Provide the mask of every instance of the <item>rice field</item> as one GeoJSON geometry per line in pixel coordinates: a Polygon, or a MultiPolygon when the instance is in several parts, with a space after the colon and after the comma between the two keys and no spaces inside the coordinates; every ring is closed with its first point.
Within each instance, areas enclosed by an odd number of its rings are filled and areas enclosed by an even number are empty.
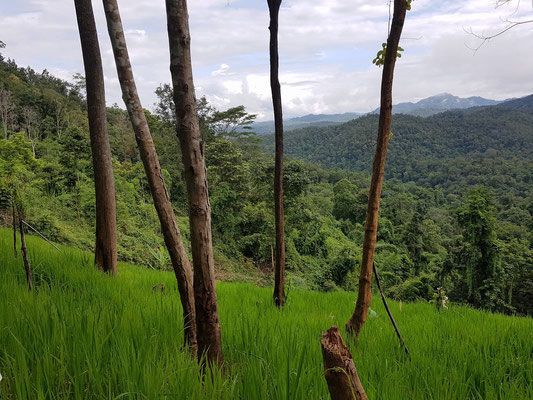
{"type": "Polygon", "coordinates": [[[64,247],[60,253],[36,237],[27,237],[36,290],[28,293],[21,259],[14,259],[11,232],[0,229],[0,375],[0,399],[329,399],[324,377],[320,345],[321,332],[337,324],[350,347],[362,382],[370,399],[468,400],[533,399],[533,320],[487,313],[453,305],[443,313],[426,303],[390,304],[412,356],[410,363],[400,347],[378,296],[374,297],[372,308],[378,315],[368,319],[358,343],[347,337],[343,327],[354,308],[355,294],[346,292],[321,293],[290,288],[287,306],[280,311],[272,305],[272,290],[251,284],[219,282],[217,286],[223,341],[224,369],[213,371],[203,379],[198,366],[182,349],[183,342],[181,309],[174,274],[121,263],[119,277],[108,277],[93,269],[91,254],[64,247]],[[165,287],[165,292],[154,292],[151,287],[161,282],[165,287]]]}

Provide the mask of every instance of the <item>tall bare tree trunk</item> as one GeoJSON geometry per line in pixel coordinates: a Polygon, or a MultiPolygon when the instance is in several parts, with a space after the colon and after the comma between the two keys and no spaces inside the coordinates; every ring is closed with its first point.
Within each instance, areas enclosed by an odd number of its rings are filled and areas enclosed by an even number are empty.
{"type": "Polygon", "coordinates": [[[184,315],[185,333],[185,343],[195,355],[197,349],[193,281],[193,272],[184,246],[179,228],[165,184],[155,147],[139,97],[132,70],[119,10],[117,0],[103,0],[109,34],[113,49],[119,79],[121,86],[123,98],[133,126],[137,143],[154,202],[159,218],[166,246],[169,252],[178,285],[184,315]]]}
{"type": "Polygon", "coordinates": [[[277,307],[283,306],[285,299],[285,292],[284,288],[285,278],[285,243],[284,220],[283,187],[283,125],[281,92],[279,80],[278,30],[278,19],[280,6],[282,0],[268,0],[269,11],[270,15],[270,78],[275,124],[275,157],[274,188],[276,245],[275,268],[274,275],[275,281],[273,299],[277,307]]]}
{"type": "Polygon", "coordinates": [[[407,8],[407,0],[394,0],[394,10],[390,33],[388,37],[381,84],[381,103],[377,144],[373,165],[363,247],[358,296],[354,313],[346,325],[347,331],[355,334],[357,339],[366,320],[371,301],[371,291],[372,269],[377,236],[379,208],[386,157],[387,147],[391,132],[392,93],[394,69],[397,56],[398,48],[407,8]]]}
{"type": "Polygon", "coordinates": [[[95,263],[97,267],[105,272],[117,274],[116,218],[115,189],[109,140],[107,128],[104,80],[99,45],[91,0],[75,0],[75,5],[85,69],[88,113],[95,186],[96,202],[96,230],[95,263]]]}
{"type": "Polygon", "coordinates": [[[17,222],[16,217],[16,209],[14,195],[12,193],[11,203],[12,201],[12,219],[13,227],[12,225],[13,231],[13,238],[14,252],[14,256],[17,257],[17,243],[16,226],[17,222]]]}
{"type": "Polygon", "coordinates": [[[191,61],[190,38],[187,5],[186,0],[166,0],[167,22],[170,53],[170,67],[174,92],[174,101],[176,109],[177,133],[180,143],[188,195],[191,244],[194,269],[194,283],[198,352],[199,359],[205,354],[209,363],[221,365],[222,361],[221,332],[218,314],[211,227],[211,215],[205,161],[205,146],[201,138],[198,119],[191,61]]]}
{"type": "Polygon", "coordinates": [[[31,268],[29,262],[26,245],[24,232],[23,219],[23,214],[20,209],[18,215],[19,222],[19,226],[21,242],[21,253],[25,269],[28,286],[29,291],[32,291],[33,287],[32,278],[31,268]]]}

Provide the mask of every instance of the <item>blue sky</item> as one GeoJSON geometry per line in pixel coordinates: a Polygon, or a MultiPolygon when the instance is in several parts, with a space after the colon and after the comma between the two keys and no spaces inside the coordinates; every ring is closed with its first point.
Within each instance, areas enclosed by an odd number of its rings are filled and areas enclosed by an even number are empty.
{"type": "MultiPolygon", "coordinates": [[[[517,11],[517,0],[505,7],[495,8],[495,0],[414,0],[412,12],[408,12],[401,45],[406,51],[397,65],[393,102],[413,101],[439,93],[448,92],[464,97],[476,95],[496,99],[522,96],[533,93],[533,51],[533,24],[519,27],[486,44],[475,53],[469,47],[479,46],[479,41],[464,31],[471,29],[477,33],[491,34],[505,27],[505,19],[519,20],[533,18],[531,2],[522,2],[517,11]]],[[[289,117],[313,113],[334,113],[370,110],[378,105],[381,70],[370,63],[387,36],[388,0],[284,0],[280,14],[280,67],[285,116],[289,117]]],[[[265,0],[190,0],[189,4],[195,81],[198,96],[205,95],[216,108],[223,109],[242,104],[262,119],[270,119],[272,114],[268,73],[268,8],[265,0]]],[[[73,0],[17,0],[0,2],[0,39],[8,45],[3,54],[14,59],[21,65],[29,65],[38,70],[46,69],[66,80],[83,70],[73,0]]],[[[154,90],[161,83],[170,82],[164,0],[119,0],[130,53],[143,105],[150,109],[156,100],[154,90]]],[[[108,104],[122,103],[101,3],[95,0],[94,5],[103,57],[108,104]]]]}

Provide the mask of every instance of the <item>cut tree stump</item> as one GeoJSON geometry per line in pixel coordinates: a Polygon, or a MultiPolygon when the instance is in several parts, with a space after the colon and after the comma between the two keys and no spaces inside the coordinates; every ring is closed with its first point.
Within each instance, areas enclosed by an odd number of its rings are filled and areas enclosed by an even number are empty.
{"type": "Polygon", "coordinates": [[[343,340],[337,326],[334,326],[322,334],[321,344],[324,364],[324,373],[332,400],[368,400],[368,398],[358,376],[356,368],[350,352],[343,340]]]}

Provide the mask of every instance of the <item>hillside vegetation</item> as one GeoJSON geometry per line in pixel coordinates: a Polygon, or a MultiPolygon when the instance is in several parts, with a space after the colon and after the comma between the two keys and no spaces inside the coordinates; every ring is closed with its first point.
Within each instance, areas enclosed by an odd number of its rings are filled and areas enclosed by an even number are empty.
{"type": "MultiPolygon", "coordinates": [[[[467,188],[482,184],[498,192],[521,198],[530,196],[533,179],[533,95],[524,98],[510,101],[497,106],[472,108],[465,110],[449,111],[425,118],[401,114],[393,115],[392,134],[387,156],[386,177],[425,186],[442,188],[445,193],[460,194],[467,188]]],[[[371,169],[375,145],[375,135],[378,119],[377,115],[368,115],[344,124],[332,127],[313,127],[292,131],[286,135],[285,146],[287,155],[335,168],[340,168],[355,171],[367,171],[371,169]]],[[[266,136],[263,140],[263,149],[270,150],[273,145],[273,136],[266,136]]]]}
{"type": "MultiPolygon", "coordinates": [[[[183,341],[181,310],[173,274],[125,264],[120,264],[120,275],[114,279],[93,269],[91,254],[63,246],[60,253],[39,238],[29,237],[30,260],[34,268],[35,290],[28,293],[21,261],[13,257],[11,232],[0,229],[0,265],[2,269],[0,290],[0,370],[4,378],[0,383],[0,397],[5,400],[126,398],[145,399],[165,398],[216,399],[323,399],[328,397],[320,351],[320,334],[332,325],[343,326],[352,311],[355,292],[320,293],[290,288],[287,305],[280,311],[272,304],[271,290],[250,284],[219,282],[217,286],[225,356],[224,374],[214,370],[208,379],[202,379],[198,364],[179,348],[183,341]],[[165,292],[153,291],[152,285],[164,284],[165,292]]],[[[398,344],[379,298],[372,302],[373,313],[361,335],[359,343],[348,341],[362,381],[370,398],[393,400],[529,399],[532,392],[533,370],[531,354],[533,322],[530,318],[509,317],[458,306],[439,312],[428,303],[390,304],[412,355],[412,362],[408,361],[398,344]]]]}
{"type": "MultiPolygon", "coordinates": [[[[467,129],[448,120],[469,119],[469,114],[448,113],[429,119],[399,116],[399,121],[408,121],[406,134],[397,126],[391,145],[390,175],[406,169],[394,161],[441,166],[429,172],[413,165],[407,174],[420,178],[417,184],[390,178],[385,184],[376,259],[386,293],[399,301],[431,300],[437,287],[444,287],[451,300],[506,313],[532,314],[532,254],[533,208],[528,152],[531,146],[525,126],[532,117],[517,110],[485,109],[494,119],[477,117],[469,123],[473,130],[478,123],[520,127],[515,135],[503,138],[493,132],[483,141],[486,151],[479,157],[494,169],[491,174],[470,159],[464,147],[481,145],[465,136],[467,129]],[[429,135],[440,126],[456,126],[454,139],[444,138],[429,147],[429,135]],[[501,156],[489,157],[493,148],[502,148],[501,156]],[[441,187],[425,183],[424,179],[442,181],[441,187]],[[460,177],[454,180],[454,168],[460,177]],[[474,186],[482,182],[487,188],[474,186]]],[[[94,244],[94,187],[83,86],[75,85],[5,60],[0,63],[0,86],[10,94],[13,107],[7,126],[7,138],[0,139],[0,224],[10,226],[10,190],[16,186],[24,203],[28,222],[52,240],[92,251],[94,244]]],[[[259,152],[256,139],[245,128],[254,120],[242,106],[219,112],[200,98],[199,113],[206,150],[217,277],[270,285],[274,231],[272,180],[273,156],[259,152]]],[[[324,291],[353,290],[357,283],[369,183],[368,173],[326,169],[320,165],[288,159],[285,170],[286,245],[288,280],[297,287],[324,291]]],[[[118,220],[118,252],[120,260],[158,269],[170,269],[168,253],[164,247],[160,227],[126,112],[115,106],[107,109],[116,184],[118,220]]],[[[189,246],[186,191],[168,84],[156,89],[160,100],[154,114],[146,111],[169,191],[187,247],[189,246]]],[[[348,159],[351,165],[363,169],[370,165],[374,132],[372,115],[338,127],[324,128],[325,136],[313,136],[309,144],[302,130],[287,134],[288,150],[299,136],[311,154],[330,154],[330,166],[343,159],[334,155],[357,148],[358,154],[348,159]],[[367,147],[339,141],[333,148],[326,138],[350,137],[352,131],[365,137],[367,147]]]]}

